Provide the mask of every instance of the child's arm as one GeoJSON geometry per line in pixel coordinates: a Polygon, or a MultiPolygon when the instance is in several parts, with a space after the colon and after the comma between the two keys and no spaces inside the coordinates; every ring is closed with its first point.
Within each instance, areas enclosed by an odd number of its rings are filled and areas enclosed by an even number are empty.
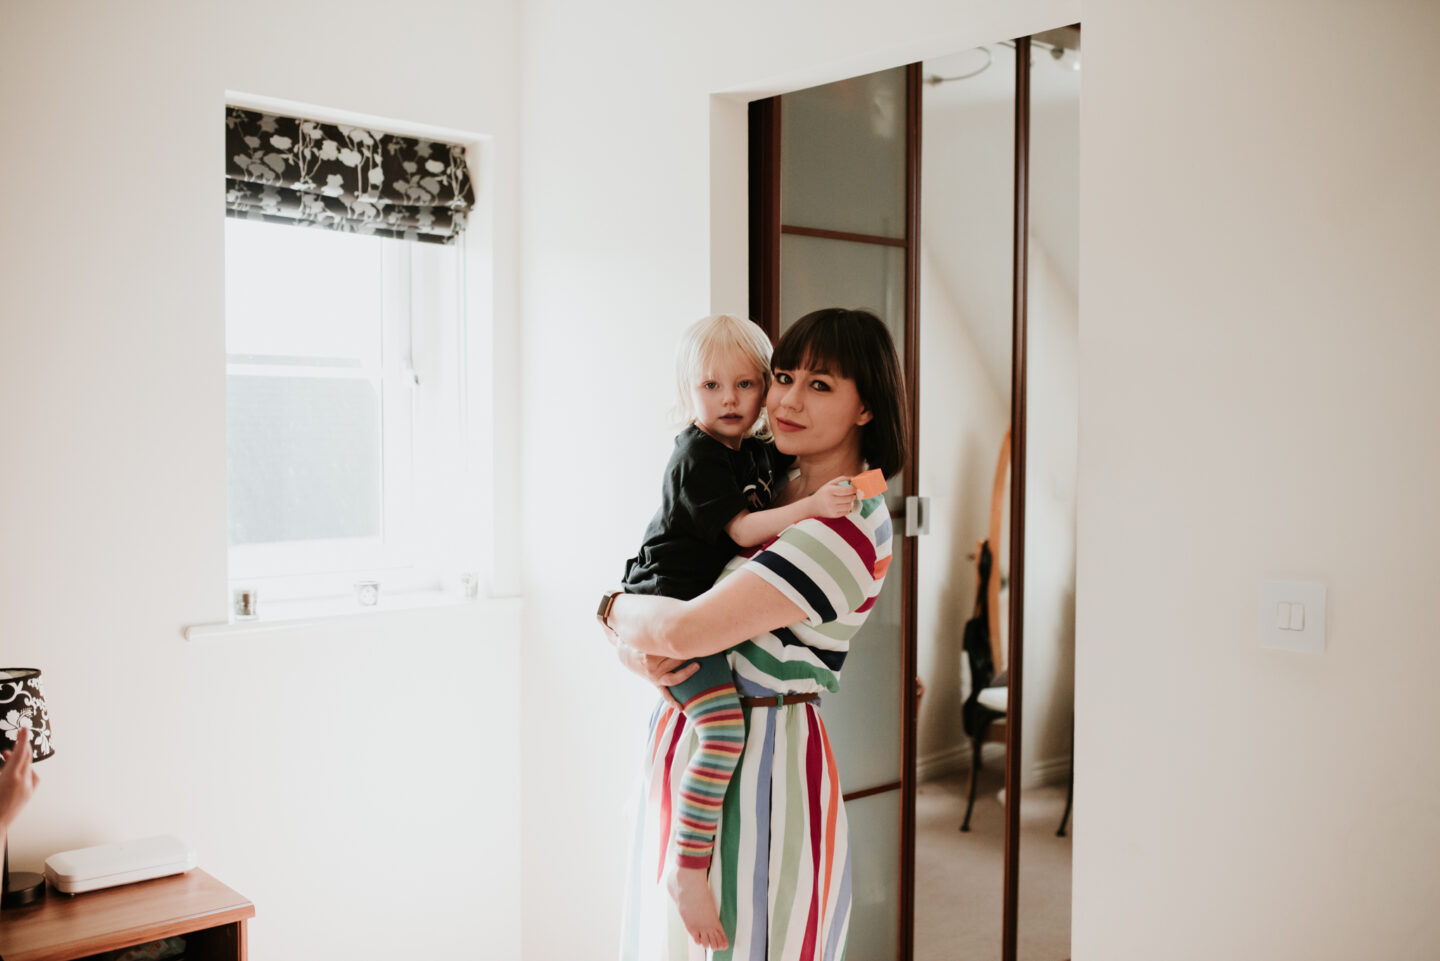
{"type": "Polygon", "coordinates": [[[824,485],[813,494],[785,506],[759,511],[742,511],[727,523],[725,531],[736,544],[743,547],[757,546],[766,542],[794,523],[810,517],[843,517],[853,508],[856,492],[848,477],[841,476],[824,485]]]}

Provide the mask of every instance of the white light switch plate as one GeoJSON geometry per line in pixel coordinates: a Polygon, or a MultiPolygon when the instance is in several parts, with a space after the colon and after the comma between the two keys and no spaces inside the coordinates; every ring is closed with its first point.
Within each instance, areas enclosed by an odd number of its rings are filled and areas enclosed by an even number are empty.
{"type": "Polygon", "coordinates": [[[1259,603],[1259,633],[1261,647],[1307,653],[1325,653],[1325,633],[1326,585],[1318,582],[1282,581],[1267,581],[1261,583],[1259,603]]]}

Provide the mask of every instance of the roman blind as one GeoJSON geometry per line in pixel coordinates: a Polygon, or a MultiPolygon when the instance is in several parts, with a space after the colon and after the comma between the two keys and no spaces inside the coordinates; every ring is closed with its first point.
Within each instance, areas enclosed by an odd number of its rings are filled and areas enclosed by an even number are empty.
{"type": "Polygon", "coordinates": [[[462,233],[475,196],[462,145],[389,134],[355,126],[328,123],[226,106],[226,208],[229,216],[437,243],[450,243],[462,233]]]}

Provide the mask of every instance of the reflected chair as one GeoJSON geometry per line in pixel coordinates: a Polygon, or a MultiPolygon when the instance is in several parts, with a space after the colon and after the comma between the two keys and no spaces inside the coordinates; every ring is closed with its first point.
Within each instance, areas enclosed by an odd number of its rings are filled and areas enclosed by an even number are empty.
{"type": "Polygon", "coordinates": [[[988,741],[1004,741],[1004,728],[995,728],[1006,720],[1008,708],[1008,687],[1003,676],[996,678],[990,631],[988,588],[993,562],[989,541],[981,542],[978,552],[979,577],[974,613],[965,626],[963,645],[970,671],[971,689],[962,709],[962,722],[972,747],[966,812],[960,830],[968,833],[975,801],[982,760],[983,745],[988,741]]]}

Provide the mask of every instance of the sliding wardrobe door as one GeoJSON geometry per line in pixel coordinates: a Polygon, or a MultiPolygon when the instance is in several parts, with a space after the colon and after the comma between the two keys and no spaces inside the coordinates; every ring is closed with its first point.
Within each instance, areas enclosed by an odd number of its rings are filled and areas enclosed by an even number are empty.
{"type": "Polygon", "coordinates": [[[1021,759],[1019,872],[1016,911],[1017,961],[1062,961],[1070,956],[1072,884],[1071,825],[1073,717],[1075,664],[1076,482],[1078,440],[1079,170],[1080,28],[1068,27],[1034,36],[1030,72],[1028,231],[1026,295],[1028,340],[1027,453],[1025,611],[1021,759]]]}
{"type": "MultiPolygon", "coordinates": [[[[757,102],[751,106],[751,314],[776,339],[794,320],[815,309],[838,306],[871,310],[889,326],[905,368],[911,419],[916,419],[916,325],[919,129],[919,65],[878,72],[757,102]]],[[[914,443],[903,472],[891,480],[887,499],[895,530],[892,562],[885,585],[861,632],[851,642],[838,694],[825,697],[823,713],[841,774],[851,838],[853,907],[846,956],[856,959],[910,958],[913,874],[911,804],[914,730],[914,538],[905,536],[905,497],[914,494],[914,443]]]]}

